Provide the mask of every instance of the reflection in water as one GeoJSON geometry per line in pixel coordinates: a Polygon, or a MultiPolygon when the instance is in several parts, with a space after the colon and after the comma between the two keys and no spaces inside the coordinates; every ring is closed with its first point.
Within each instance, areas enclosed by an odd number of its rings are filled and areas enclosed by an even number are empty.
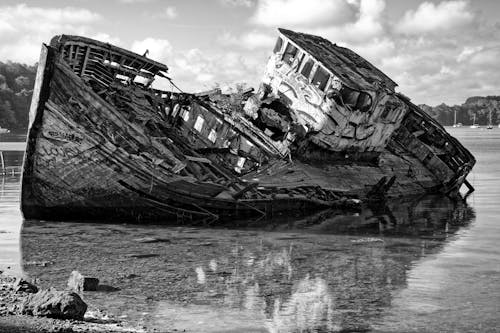
{"type": "Polygon", "coordinates": [[[22,218],[19,213],[19,201],[18,197],[20,188],[20,182],[19,177],[7,176],[0,175],[0,271],[5,271],[14,274],[19,274],[21,270],[20,266],[19,239],[20,227],[22,223],[22,218]]]}
{"type": "Polygon", "coordinates": [[[426,236],[444,237],[448,234],[452,234],[459,227],[473,219],[475,214],[472,208],[467,205],[465,201],[458,199],[452,199],[446,196],[438,195],[427,195],[423,196],[401,198],[388,201],[379,201],[365,205],[360,211],[347,214],[341,211],[333,210],[325,211],[304,219],[271,224],[266,222],[258,227],[275,230],[306,229],[323,233],[344,234],[378,234],[386,236],[426,236]]]}
{"type": "Polygon", "coordinates": [[[64,287],[71,271],[77,269],[86,275],[98,277],[101,282],[121,289],[112,293],[87,293],[83,296],[93,305],[151,328],[164,329],[184,329],[197,332],[243,331],[270,332],[338,331],[342,330],[363,331],[371,328],[374,319],[379,318],[391,304],[394,294],[406,287],[408,273],[414,263],[431,254],[437,253],[459,228],[468,224],[473,216],[473,211],[462,202],[434,196],[389,203],[366,208],[356,214],[343,215],[338,212],[325,212],[311,219],[272,224],[273,232],[268,232],[253,226],[251,230],[217,229],[73,223],[25,222],[22,232],[23,267],[27,275],[39,279],[42,286],[64,287]],[[158,237],[165,242],[143,243],[136,240],[145,237],[158,237]],[[46,265],[37,265],[43,261],[50,262],[46,265]],[[380,238],[379,234],[392,236],[380,238]]]}
{"type": "Polygon", "coordinates": [[[328,291],[328,285],[326,280],[318,277],[311,279],[307,275],[304,279],[300,280],[288,300],[287,299],[283,305],[278,298],[274,304],[274,309],[267,326],[270,332],[290,332],[297,331],[301,332],[309,330],[322,328],[322,331],[332,332],[343,328],[334,322],[334,307],[332,294],[328,291]]]}

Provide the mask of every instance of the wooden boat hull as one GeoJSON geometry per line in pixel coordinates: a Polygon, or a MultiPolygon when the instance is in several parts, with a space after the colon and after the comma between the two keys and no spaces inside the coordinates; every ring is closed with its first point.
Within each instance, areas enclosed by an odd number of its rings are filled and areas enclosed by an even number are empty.
{"type": "Polygon", "coordinates": [[[220,189],[213,185],[200,183],[193,184],[170,172],[161,165],[155,165],[155,161],[140,154],[145,152],[164,157],[166,148],[147,135],[145,129],[132,123],[98,96],[64,63],[55,59],[52,49],[44,46],[39,67],[44,70],[37,78],[36,95],[33,102],[31,123],[25,160],[22,187],[22,210],[25,218],[60,219],[126,219],[156,221],[176,219],[215,219],[253,216],[260,217],[292,211],[299,212],[318,207],[325,208],[327,204],[302,197],[272,198],[263,198],[251,200],[238,200],[231,198],[212,198],[220,189]]]}
{"type": "MultiPolygon", "coordinates": [[[[184,109],[167,106],[162,93],[126,82],[117,85],[109,76],[118,73],[149,77],[148,70],[158,72],[164,66],[122,49],[79,37],[71,37],[69,45],[59,41],[60,49],[43,45],[30,113],[30,126],[24,164],[21,205],[24,217],[54,220],[123,220],[164,222],[191,220],[216,221],[251,217],[257,219],[270,218],[279,215],[301,215],[332,207],[354,208],[357,199],[374,200],[433,192],[449,193],[458,191],[474,162],[472,158],[461,168],[462,159],[456,161],[449,157],[440,157],[420,139],[418,132],[433,121],[406,100],[408,112],[400,120],[399,126],[377,151],[326,153],[320,149],[298,149],[287,157],[282,146],[263,134],[249,121],[223,111],[211,100],[190,97],[184,109]],[[142,67],[133,68],[139,62],[142,67]]],[[[450,143],[450,151],[463,147],[434,124],[429,139],[450,143]]]]}

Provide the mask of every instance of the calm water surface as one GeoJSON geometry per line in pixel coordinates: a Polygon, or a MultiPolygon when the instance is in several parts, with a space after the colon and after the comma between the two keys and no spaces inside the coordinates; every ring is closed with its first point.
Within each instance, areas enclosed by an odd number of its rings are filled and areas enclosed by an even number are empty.
{"type": "Polygon", "coordinates": [[[23,222],[18,208],[19,179],[15,177],[0,177],[0,270],[37,278],[42,286],[64,287],[71,271],[76,269],[87,275],[100,278],[103,285],[121,289],[113,291],[87,292],[83,295],[93,311],[100,309],[113,317],[151,329],[166,331],[175,329],[195,332],[500,332],[500,220],[500,130],[450,129],[473,153],[479,161],[468,179],[477,189],[465,204],[438,197],[411,198],[374,207],[366,207],[359,213],[346,215],[330,212],[308,219],[276,222],[265,225],[242,223],[238,227],[213,229],[183,226],[168,227],[109,224],[62,223],[36,221],[23,222]],[[150,244],[143,240],[152,237],[161,240],[150,244]]]}

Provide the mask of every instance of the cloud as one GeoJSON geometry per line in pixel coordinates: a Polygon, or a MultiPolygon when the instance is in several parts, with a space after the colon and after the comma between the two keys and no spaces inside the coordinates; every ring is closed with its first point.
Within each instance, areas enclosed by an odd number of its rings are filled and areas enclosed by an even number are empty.
{"type": "Polygon", "coordinates": [[[112,36],[106,33],[98,32],[100,33],[93,34],[89,36],[90,38],[103,42],[111,44],[117,46],[121,46],[122,44],[122,42],[120,38],[112,36]]]}
{"type": "Polygon", "coordinates": [[[138,3],[144,3],[156,1],[157,0],[117,0],[120,2],[129,4],[138,3]]]}
{"type": "Polygon", "coordinates": [[[221,45],[234,46],[251,50],[259,48],[264,48],[270,50],[276,41],[277,36],[272,36],[266,33],[260,32],[254,30],[243,34],[237,37],[230,33],[226,32],[219,36],[217,40],[221,45]]]}
{"type": "Polygon", "coordinates": [[[474,65],[479,67],[483,69],[491,68],[492,69],[498,69],[499,65],[497,60],[500,59],[500,46],[492,48],[487,48],[487,49],[479,47],[475,49],[473,53],[470,54],[467,60],[469,65],[474,65]]]}
{"type": "Polygon", "coordinates": [[[300,0],[260,0],[257,4],[256,10],[250,21],[255,24],[274,27],[279,26],[297,26],[306,27],[327,25],[342,24],[355,18],[355,9],[352,0],[310,0],[306,1],[300,0]]]}
{"type": "Polygon", "coordinates": [[[198,91],[213,88],[215,84],[226,85],[231,85],[237,83],[247,83],[255,86],[259,83],[262,72],[266,62],[267,52],[253,52],[251,57],[245,52],[230,51],[209,53],[198,49],[192,49],[176,55],[174,63],[171,67],[171,74],[177,84],[186,90],[191,91],[198,91]]]}
{"type": "Polygon", "coordinates": [[[219,0],[219,4],[220,2],[223,6],[242,7],[247,7],[249,8],[255,5],[255,0],[219,0]]]}
{"type": "Polygon", "coordinates": [[[481,51],[483,48],[483,46],[477,46],[471,47],[465,46],[457,58],[457,62],[462,62],[468,59],[476,53],[481,51]]]}
{"type": "Polygon", "coordinates": [[[319,27],[308,29],[305,31],[322,36],[334,42],[354,43],[358,44],[372,41],[376,36],[381,36],[386,32],[383,23],[383,15],[385,7],[385,0],[361,0],[351,3],[356,13],[356,20],[339,25],[331,25],[324,27],[319,27]]]}
{"type": "Polygon", "coordinates": [[[378,65],[382,64],[383,60],[388,58],[394,55],[396,51],[396,43],[392,39],[385,37],[381,38],[375,38],[368,42],[364,43],[349,45],[351,44],[347,44],[341,45],[351,49],[363,57],[372,61],[374,65],[378,65]]]}
{"type": "Polygon", "coordinates": [[[140,41],[133,41],[131,50],[141,55],[148,51],[147,57],[154,60],[161,62],[166,62],[172,53],[172,47],[169,41],[164,39],[158,39],[150,37],[140,41]]]}
{"type": "Polygon", "coordinates": [[[169,6],[165,8],[158,13],[153,14],[154,19],[155,18],[170,19],[174,19],[178,17],[178,12],[175,6],[169,6]]]}
{"type": "Polygon", "coordinates": [[[424,2],[415,10],[410,10],[406,12],[401,20],[396,24],[396,31],[405,34],[418,34],[435,32],[439,33],[464,27],[470,25],[474,20],[474,14],[469,7],[469,1],[446,1],[436,4],[429,2],[424,2]]]}
{"type": "Polygon", "coordinates": [[[29,6],[25,4],[10,6],[0,6],[0,58],[27,63],[32,63],[37,62],[41,43],[50,41],[51,37],[62,32],[70,34],[78,34],[83,35],[88,34],[94,24],[101,20],[101,16],[87,9],[74,7],[52,8],[45,8],[29,6]]]}

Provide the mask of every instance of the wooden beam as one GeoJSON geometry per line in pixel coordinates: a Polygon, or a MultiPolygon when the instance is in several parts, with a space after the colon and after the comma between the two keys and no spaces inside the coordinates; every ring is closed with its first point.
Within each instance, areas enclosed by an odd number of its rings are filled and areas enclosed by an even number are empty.
{"type": "Polygon", "coordinates": [[[83,62],[82,69],[81,67],[80,75],[84,75],[88,60],[90,52],[90,47],[87,46],[85,56],[83,62]]]}

